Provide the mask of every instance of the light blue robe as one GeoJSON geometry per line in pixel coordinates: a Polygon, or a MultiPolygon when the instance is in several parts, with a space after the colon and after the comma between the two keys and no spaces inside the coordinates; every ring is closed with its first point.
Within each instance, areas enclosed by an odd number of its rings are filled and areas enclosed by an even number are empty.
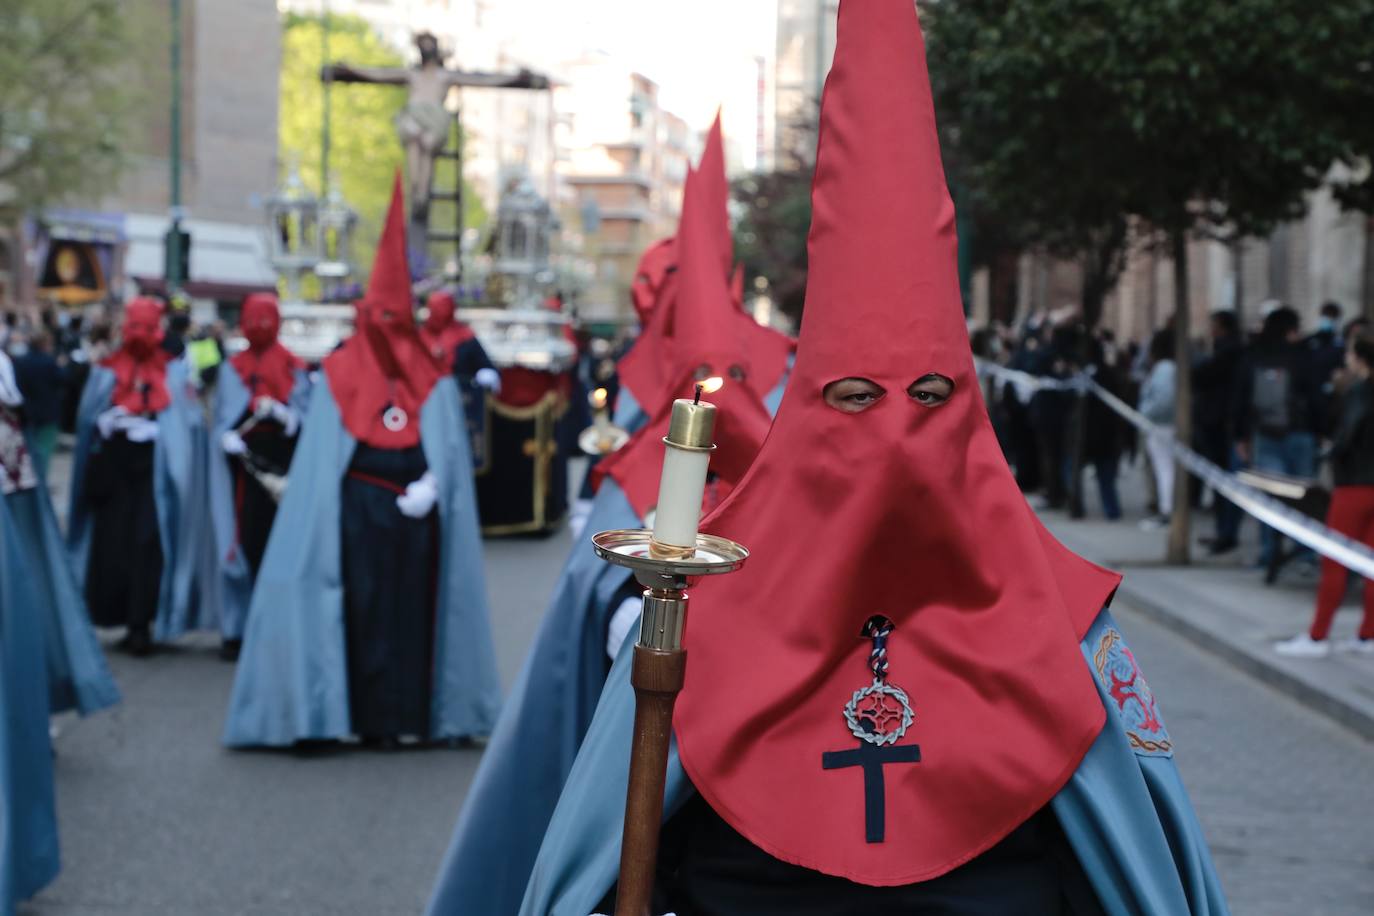
{"type": "Polygon", "coordinates": [[[627,386],[622,384],[618,393],[612,419],[614,425],[623,429],[632,435],[649,422],[649,417],[627,386]]]}
{"type": "MultiPolygon", "coordinates": [[[[430,916],[453,916],[464,912],[514,913],[524,892],[542,836],[589,725],[605,683],[607,626],[616,608],[612,599],[631,579],[630,571],[598,560],[587,537],[575,545],[551,598],[540,628],[467,796],[427,908],[430,916]]],[[[615,480],[607,476],[600,485],[584,530],[588,533],[643,525],[615,480]]],[[[627,388],[622,387],[613,422],[633,432],[649,421],[627,388]]],[[[785,374],[765,405],[773,416],[788,378],[785,374]]]]}
{"type": "MultiPolygon", "coordinates": [[[[1123,705],[1107,688],[1109,676],[1094,668],[1100,650],[1110,672],[1131,656],[1110,613],[1104,610],[1083,642],[1084,655],[1097,680],[1107,715],[1106,726],[1072,778],[1051,804],[1109,916],[1138,916],[1146,913],[1173,916],[1226,916],[1228,909],[1202,832],[1175,768],[1166,730],[1141,728],[1135,700],[1123,705]],[[1155,746],[1133,750],[1130,734],[1155,746]]],[[[635,702],[629,679],[632,652],[622,651],[613,667],[592,724],[547,831],[519,912],[523,916],[589,916],[617,879],[635,702]]],[[[670,751],[664,807],[666,822],[695,792],[682,770],[674,740],[670,751]]],[[[1142,678],[1137,689],[1152,704],[1142,678]]]]}
{"type": "Polygon", "coordinates": [[[42,619],[50,712],[54,714],[74,709],[84,716],[119,703],[120,697],[96,636],[46,489],[42,486],[12,493],[4,498],[21,548],[26,558],[25,569],[33,573],[32,584],[36,599],[33,609],[42,619]]]}
{"type": "Polygon", "coordinates": [[[764,405],[770,415],[775,417],[780,405],[788,383],[796,359],[795,352],[788,354],[787,366],[782,376],[769,394],[764,398],[764,405]]]}
{"type": "MultiPolygon", "coordinates": [[[[586,536],[575,544],[466,798],[427,911],[434,916],[513,913],[519,906],[543,835],[601,696],[607,667],[606,634],[616,595],[631,579],[630,571],[597,558],[586,536]]],[[[616,528],[639,527],[641,523],[614,479],[607,478],[599,489],[585,530],[589,533],[616,528]]]]}
{"type": "MultiPolygon", "coordinates": [[[[341,739],[352,734],[348,691],[341,550],[341,488],[357,443],[344,426],[328,383],[316,384],[291,468],[290,481],[272,531],[250,605],[243,646],[222,739],[227,746],[288,746],[298,741],[341,739]]],[[[459,392],[452,378],[440,379],[421,411],[421,445],[439,491],[440,565],[435,622],[431,739],[489,735],[495,724],[500,703],[469,448],[459,392]]]]}
{"type": "MultiPolygon", "coordinates": [[[[154,491],[163,564],[157,613],[153,625],[153,638],[160,642],[171,641],[190,631],[214,628],[218,623],[219,600],[208,512],[209,500],[207,467],[208,439],[202,412],[190,386],[185,358],[172,361],[166,369],[166,384],[172,404],[157,415],[158,435],[154,451],[154,491]]],[[[67,540],[78,580],[83,589],[88,566],[92,520],[84,496],[86,462],[101,441],[94,421],[110,405],[115,383],[113,371],[96,366],[86,383],[78,413],[67,540]]]]}
{"type": "MultiPolygon", "coordinates": [[[[216,385],[209,448],[209,479],[216,568],[219,573],[220,634],[227,640],[242,639],[253,588],[251,569],[243,552],[237,545],[237,528],[234,495],[234,477],[228,458],[220,446],[221,436],[234,428],[249,407],[250,393],[232,364],[227,361],[221,364],[216,385]]],[[[298,369],[288,405],[303,418],[309,405],[310,383],[305,372],[298,369]]]]}
{"type": "Polygon", "coordinates": [[[26,554],[18,542],[16,528],[5,501],[0,501],[0,915],[12,915],[16,902],[33,896],[55,878],[60,868],[51,750],[48,728],[49,714],[42,625],[33,610],[39,606],[26,554]]]}

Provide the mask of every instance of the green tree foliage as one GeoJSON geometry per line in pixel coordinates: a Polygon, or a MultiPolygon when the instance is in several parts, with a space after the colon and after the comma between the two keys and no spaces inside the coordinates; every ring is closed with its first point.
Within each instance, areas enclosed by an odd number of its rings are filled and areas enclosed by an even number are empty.
{"type": "Polygon", "coordinates": [[[72,196],[97,194],[111,185],[124,161],[125,127],[135,96],[111,76],[121,71],[129,58],[131,23],[118,0],[6,0],[0,4],[0,220],[8,220],[72,196]]]}
{"type": "MultiPolygon", "coordinates": [[[[379,238],[389,201],[394,171],[403,166],[404,155],[391,120],[405,105],[405,90],[396,86],[332,86],[331,91],[330,169],[349,204],[357,210],[360,219],[354,235],[354,261],[366,276],[379,238]]],[[[283,25],[280,94],[279,146],[283,165],[295,162],[305,183],[318,193],[322,190],[321,153],[324,86],[320,78],[324,52],[321,17],[286,14],[283,25]]],[[[385,44],[360,17],[330,16],[329,52],[331,60],[368,66],[401,67],[405,62],[400,54],[385,44]]]]}
{"type": "MultiPolygon", "coordinates": [[[[363,276],[368,272],[385,217],[395,170],[404,166],[405,155],[392,122],[407,100],[403,87],[335,84],[330,90],[330,168],[348,203],[358,211],[360,221],[354,236],[354,260],[363,276]]],[[[282,163],[296,162],[304,182],[318,193],[321,189],[321,151],[324,87],[319,75],[324,61],[323,18],[287,13],[283,21],[279,140],[282,163]]],[[[400,53],[382,41],[363,18],[333,15],[329,17],[329,61],[372,67],[404,67],[406,62],[400,53]]],[[[486,213],[477,194],[465,183],[465,225],[479,228],[486,223],[486,213]]],[[[445,189],[452,187],[452,165],[443,161],[436,173],[436,188],[445,189]]],[[[441,203],[432,217],[435,224],[453,222],[453,214],[441,203]]]]}
{"type": "Polygon", "coordinates": [[[1355,163],[1371,150],[1368,110],[1374,98],[1374,0],[1230,0],[1222,4],[1178,0],[934,0],[923,6],[932,75],[951,160],[983,223],[994,223],[1006,237],[1084,258],[1097,305],[1114,283],[1126,242],[1125,221],[1135,217],[1172,240],[1195,231],[1229,237],[1267,234],[1276,224],[1303,214],[1306,193],[1320,186],[1335,162],[1355,163]]]}
{"type": "MultiPolygon", "coordinates": [[[[1176,360],[1179,370],[1175,425],[1178,438],[1189,442],[1191,421],[1188,237],[1196,232],[1227,238],[1264,234],[1304,212],[1307,193],[1322,185],[1337,162],[1357,168],[1371,151],[1370,104],[1374,99],[1374,0],[1228,0],[1224,3],[1163,0],[933,0],[924,6],[934,86],[957,170],[984,216],[1024,239],[1094,255],[1100,263],[1119,264],[1129,221],[1162,235],[1174,260],[1176,360]]],[[[1188,483],[1180,473],[1168,556],[1177,563],[1188,560],[1188,483]]],[[[1346,187],[1341,192],[1356,200],[1364,189],[1346,187]]]]}

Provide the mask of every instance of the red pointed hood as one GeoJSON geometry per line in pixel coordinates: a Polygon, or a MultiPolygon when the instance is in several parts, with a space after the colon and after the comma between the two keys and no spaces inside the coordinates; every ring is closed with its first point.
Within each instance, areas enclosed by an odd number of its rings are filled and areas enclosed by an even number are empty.
{"type": "Polygon", "coordinates": [[[457,304],[452,294],[444,290],[438,290],[430,295],[427,302],[428,313],[419,331],[420,337],[431,354],[443,367],[452,367],[458,347],[477,336],[469,326],[456,318],[457,304]]]}
{"type": "Polygon", "coordinates": [[[656,305],[665,298],[674,273],[677,269],[675,238],[670,237],[654,243],[641,256],[631,288],[632,303],[642,326],[646,326],[656,305]]]}
{"type": "Polygon", "coordinates": [[[138,296],[126,305],[121,330],[121,347],[103,361],[104,366],[114,372],[116,380],[111,403],[136,414],[158,413],[170,406],[171,400],[166,381],[166,369],[171,357],[160,345],[164,337],[163,321],[164,307],[158,300],[138,296]]]}
{"type": "Polygon", "coordinates": [[[730,335],[738,339],[751,369],[746,381],[761,398],[766,397],[784,377],[792,345],[788,338],[760,325],[736,307],[731,317],[721,316],[713,310],[699,317],[692,313],[701,304],[713,305],[718,301],[712,294],[695,294],[689,298],[683,293],[682,236],[690,210],[696,223],[700,249],[697,253],[702,269],[714,270],[726,288],[726,302],[730,302],[728,283],[734,265],[728,215],[728,194],[719,116],[711,130],[699,169],[688,170],[683,207],[675,249],[679,264],[635,345],[619,364],[620,379],[648,414],[653,415],[663,398],[682,396],[680,390],[665,394],[677,380],[670,364],[685,326],[687,337],[680,343],[690,352],[699,345],[698,333],[730,335]]]}
{"type": "Polygon", "coordinates": [[[702,195],[712,219],[720,221],[714,228],[723,274],[728,277],[733,267],[733,240],[728,211],[729,185],[725,159],[721,114],[719,110],[708,133],[698,169],[699,178],[703,186],[702,195]]]}
{"type": "Polygon", "coordinates": [[[358,440],[379,448],[409,448],[419,443],[420,409],[443,372],[420,338],[415,325],[411,283],[407,254],[404,207],[399,169],[394,180],[392,198],[365,297],[357,305],[358,317],[355,335],[325,360],[323,366],[348,431],[358,440]],[[389,414],[392,422],[383,421],[389,414]]]}
{"type": "Polygon", "coordinates": [[[755,556],[742,571],[698,584],[685,643],[691,659],[675,722],[682,762],[693,784],[720,815],[751,842],[782,860],[869,885],[900,885],[937,877],[988,849],[1046,804],[1067,781],[1100,730],[1105,716],[1078,642],[1116,586],[1118,577],[1076,558],[1050,541],[1015,485],[989,423],[976,379],[958,291],[954,215],[943,175],[920,30],[912,0],[841,0],[836,60],[825,90],[813,201],[808,293],[795,368],[769,438],[743,481],[703,528],[746,544],[755,556]],[[895,622],[886,646],[890,684],[906,690],[915,718],[900,739],[888,718],[867,723],[870,739],[891,735],[897,747],[919,746],[920,762],[885,765],[884,840],[868,842],[862,768],[826,769],[822,754],[861,747],[842,714],[855,692],[873,684],[864,622],[876,614],[895,622]],[[870,379],[886,394],[857,414],[833,409],[823,400],[826,385],[849,376],[870,379]],[[907,395],[909,385],[932,372],[955,383],[949,402],[933,407],[907,395]]]}
{"type": "Polygon", "coordinates": [[[281,321],[279,305],[276,295],[269,293],[252,293],[244,300],[240,315],[240,330],[249,343],[248,348],[231,357],[230,362],[249,392],[250,403],[265,397],[284,403],[288,401],[295,385],[297,372],[305,365],[279,342],[278,337],[281,321]]]}
{"type": "Polygon", "coordinates": [[[724,379],[724,386],[710,397],[720,411],[712,467],[719,480],[707,497],[707,510],[742,478],[766,436],[771,421],[762,400],[767,390],[761,392],[752,385],[755,355],[740,328],[743,317],[731,306],[727,281],[718,264],[718,237],[712,229],[713,213],[696,184],[686,197],[677,242],[679,261],[675,333],[662,353],[662,370],[668,381],[653,403],[640,403],[652,419],[625,447],[597,466],[601,476],[609,475],[619,483],[636,512],[643,518],[657,501],[663,437],[668,433],[673,398],[690,396],[695,382],[714,377],[724,379]]]}

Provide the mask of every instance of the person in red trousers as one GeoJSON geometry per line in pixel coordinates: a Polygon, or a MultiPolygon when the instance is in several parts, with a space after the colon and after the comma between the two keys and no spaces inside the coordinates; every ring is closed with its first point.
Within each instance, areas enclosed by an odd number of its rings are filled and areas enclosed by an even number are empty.
{"type": "MultiPolygon", "coordinates": [[[[1348,344],[1345,364],[1353,381],[1343,397],[1340,423],[1335,435],[1330,454],[1335,486],[1327,519],[1327,526],[1374,548],[1374,382],[1370,379],[1374,365],[1374,338],[1356,335],[1348,344]]],[[[1333,561],[1324,557],[1314,617],[1309,631],[1277,644],[1275,648],[1280,654],[1301,657],[1326,657],[1333,651],[1329,635],[1334,616],[1346,593],[1349,570],[1333,561]]],[[[1363,619],[1356,638],[1339,642],[1336,648],[1374,656],[1374,589],[1365,584],[1363,619]]]]}

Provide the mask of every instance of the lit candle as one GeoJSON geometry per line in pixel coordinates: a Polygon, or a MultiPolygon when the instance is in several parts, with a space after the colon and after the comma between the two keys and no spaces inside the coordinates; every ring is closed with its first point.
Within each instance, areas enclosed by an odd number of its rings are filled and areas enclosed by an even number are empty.
{"type": "Polygon", "coordinates": [[[610,422],[607,409],[608,393],[605,388],[597,388],[589,397],[594,416],[594,426],[598,433],[598,441],[605,450],[609,441],[609,432],[610,422]]]}
{"type": "Polygon", "coordinates": [[[698,384],[695,399],[678,399],[673,404],[669,432],[665,440],[665,454],[653,531],[653,542],[668,552],[690,552],[695,550],[699,521],[712,445],[712,436],[716,415],[716,406],[701,400],[701,395],[720,389],[722,379],[712,378],[698,384]]]}

